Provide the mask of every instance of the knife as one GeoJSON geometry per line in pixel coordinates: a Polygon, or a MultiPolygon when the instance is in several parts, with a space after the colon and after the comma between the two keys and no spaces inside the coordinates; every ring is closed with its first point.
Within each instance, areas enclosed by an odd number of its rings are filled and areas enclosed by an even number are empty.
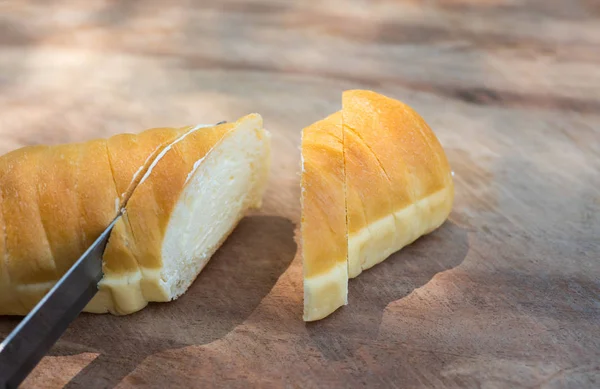
{"type": "Polygon", "coordinates": [[[117,216],[98,238],[19,324],[0,345],[0,389],[10,389],[17,388],[66,330],[70,324],[81,312],[98,291],[98,282],[103,278],[102,265],[102,257],[111,232],[115,225],[122,215],[121,211],[117,216]]]}

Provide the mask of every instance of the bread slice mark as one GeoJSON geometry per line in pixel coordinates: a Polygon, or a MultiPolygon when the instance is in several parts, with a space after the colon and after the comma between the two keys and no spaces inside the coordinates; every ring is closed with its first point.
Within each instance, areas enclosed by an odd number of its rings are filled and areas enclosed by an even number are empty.
{"type": "Polygon", "coordinates": [[[206,157],[206,155],[195,162],[192,169],[188,174],[185,181],[184,185],[188,185],[187,184],[196,172],[197,170],[201,165],[206,157]]]}
{"type": "Polygon", "coordinates": [[[122,209],[123,197],[126,194],[119,194],[119,188],[116,180],[114,164],[111,157],[111,153],[109,149],[108,141],[104,141],[105,147],[110,169],[113,182],[117,196],[114,204],[118,204],[118,208],[115,213],[115,218],[121,209],[122,209]]]}
{"type": "MultiPolygon", "coordinates": [[[[392,182],[389,175],[386,170],[385,167],[377,155],[371,147],[360,134],[356,129],[344,123],[344,128],[348,128],[363,144],[369,151],[377,163],[379,167],[386,179],[390,188],[390,193],[393,186],[392,182]]],[[[392,203],[392,199],[390,196],[390,207],[393,215],[394,208],[392,203]]],[[[368,223],[371,222],[365,217],[368,223]]],[[[363,210],[364,208],[364,202],[363,205],[363,210]]]]}
{"type": "MultiPolygon", "coordinates": [[[[36,182],[34,183],[35,187],[36,195],[36,199],[35,203],[37,208],[36,216],[39,220],[43,234],[42,238],[46,243],[47,248],[50,255],[50,259],[52,266],[54,270],[56,279],[60,277],[57,264],[53,246],[49,238],[46,225],[40,209],[40,187],[39,183],[43,181],[39,179],[40,165],[40,155],[36,155],[37,159],[36,162],[36,182]]],[[[41,150],[39,154],[43,155],[48,154],[49,149],[46,148],[41,150]]]]}
{"type": "Polygon", "coordinates": [[[167,144],[158,154],[152,161],[145,171],[141,179],[135,186],[141,185],[149,177],[151,173],[154,168],[158,163],[172,147],[183,140],[188,136],[194,132],[202,128],[206,128],[213,127],[213,125],[197,125],[189,130],[179,137],[170,143],[167,144]]]}
{"type": "Polygon", "coordinates": [[[364,211],[364,204],[361,198],[361,203],[365,220],[368,220],[368,224],[360,230],[348,235],[349,269],[349,278],[354,278],[361,274],[361,273],[386,259],[392,254],[400,249],[385,243],[390,241],[388,237],[391,233],[390,228],[394,229],[395,242],[399,234],[398,225],[403,210],[395,211],[376,220],[369,220],[364,211]],[[350,258],[357,254],[361,257],[357,259],[350,258]]]}
{"type": "Polygon", "coordinates": [[[145,174],[145,170],[150,166],[151,162],[169,142],[165,142],[160,145],[150,154],[149,154],[144,163],[134,174],[130,183],[130,187],[135,186],[139,183],[138,178],[139,176],[140,178],[145,174]]]}
{"type": "MultiPolygon", "coordinates": [[[[408,227],[405,229],[399,227],[402,226],[406,227],[405,224],[407,220],[422,220],[419,218],[412,218],[404,219],[400,216],[405,214],[402,212],[408,208],[406,207],[399,210],[392,204],[392,213],[396,227],[396,237],[395,241],[414,241],[419,230],[419,226],[408,227]]],[[[413,185],[408,185],[407,191],[410,204],[408,207],[416,207],[416,212],[421,215],[424,213],[419,208],[419,204],[413,185]]],[[[398,165],[402,165],[405,177],[411,177],[410,180],[414,179],[414,175],[409,168],[409,165],[405,159],[399,156],[398,157],[398,165]]],[[[379,113],[374,117],[375,125],[381,127],[381,117],[379,113]]],[[[399,149],[401,149],[404,155],[408,154],[407,150],[399,144],[394,145],[399,149]]],[[[389,253],[386,257],[401,249],[404,246],[400,246],[399,248],[389,253]]],[[[373,263],[370,267],[381,262],[373,263]]]]}
{"type": "MultiPolygon", "coordinates": [[[[37,201],[34,202],[37,206],[37,210],[36,215],[38,215],[42,228],[43,238],[47,243],[50,255],[51,262],[55,270],[57,279],[60,277],[57,264],[56,259],[55,251],[52,243],[49,237],[46,224],[42,216],[40,208],[41,200],[40,188],[39,184],[40,180],[38,178],[35,184],[37,201]]],[[[40,164],[38,163],[36,176],[39,177],[39,170],[40,164]]]]}
{"type": "MultiPolygon", "coordinates": [[[[75,165],[74,173],[75,179],[73,191],[75,195],[76,201],[75,207],[77,210],[77,214],[85,218],[85,212],[83,209],[82,204],[81,197],[79,193],[80,169],[79,168],[82,163],[83,151],[83,147],[79,147],[78,150],[74,165],[75,165]]],[[[77,217],[78,243],[79,243],[78,247],[81,253],[85,252],[86,248],[86,237],[82,223],[82,219],[77,217]]]]}
{"type": "Polygon", "coordinates": [[[346,174],[346,179],[349,191],[347,195],[349,204],[354,204],[352,209],[354,213],[362,212],[364,219],[364,226],[361,226],[362,220],[353,220],[349,212],[348,243],[349,278],[356,278],[362,271],[371,266],[365,266],[365,263],[381,261],[380,256],[387,253],[379,247],[385,247],[385,242],[394,240],[397,232],[394,219],[388,219],[384,217],[393,214],[392,188],[389,176],[376,157],[373,150],[367,145],[365,140],[354,130],[344,122],[345,139],[347,142],[345,146],[346,151],[354,150],[352,155],[346,159],[354,164],[353,174],[346,174]],[[380,184],[382,193],[378,194],[385,206],[380,208],[386,212],[382,214],[378,213],[375,215],[369,212],[370,199],[365,197],[366,193],[365,188],[358,188],[356,180],[364,185],[364,180],[375,179],[380,184]],[[386,228],[379,228],[376,232],[374,223],[380,219],[387,223],[386,228]],[[361,175],[359,168],[370,172],[366,175],[361,175]],[[361,204],[356,204],[357,200],[361,204]],[[357,226],[361,230],[356,230],[357,226]]]}
{"type": "MultiPolygon", "coordinates": [[[[108,163],[108,167],[109,167],[113,185],[115,197],[115,216],[119,213],[121,209],[121,197],[118,193],[118,188],[115,176],[114,171],[113,163],[111,159],[111,155],[108,144],[107,140],[101,140],[101,146],[104,152],[102,154],[106,156],[106,160],[108,163]]],[[[81,169],[81,165],[78,168],[79,172],[81,169]]],[[[85,213],[82,214],[85,215],[85,213]]]]}
{"type": "Polygon", "coordinates": [[[152,160],[161,152],[163,148],[167,146],[173,139],[170,139],[169,141],[159,144],[147,157],[144,162],[139,168],[133,175],[131,180],[125,193],[121,194],[117,199],[116,205],[117,213],[124,209],[126,204],[128,200],[131,196],[135,188],[139,183],[141,179],[141,175],[143,175],[148,168],[152,160]]]}
{"type": "MultiPolygon", "coordinates": [[[[115,217],[121,212],[125,213],[126,209],[125,206],[130,197],[122,198],[122,195],[119,195],[118,191],[118,186],[115,177],[113,164],[111,158],[111,154],[108,148],[108,144],[109,143],[105,142],[108,160],[115,189],[115,193],[117,194],[117,201],[119,201],[119,206],[115,213],[115,217]]],[[[116,223],[125,223],[124,228],[128,228],[128,229],[133,237],[131,226],[127,217],[123,214],[120,221],[116,223]]],[[[139,273],[140,270],[139,261],[135,258],[137,265],[137,269],[139,273]]],[[[124,234],[123,237],[129,237],[130,234],[124,234]]],[[[130,196],[133,192],[132,190],[130,194],[124,194],[130,196]]],[[[109,237],[109,242],[113,234],[111,232],[111,237],[109,237]]],[[[158,148],[150,155],[152,156],[158,148]]],[[[134,240],[133,244],[135,244],[135,236],[134,240]]],[[[133,179],[130,185],[131,186],[133,182],[133,179]]],[[[115,229],[120,226],[115,226],[115,229]]],[[[146,161],[150,160],[148,157],[146,161]]],[[[141,169],[145,167],[143,165],[141,169]]],[[[130,192],[128,188],[128,192],[130,192]]],[[[103,265],[104,268],[104,262],[103,265]]]]}
{"type": "Polygon", "coordinates": [[[379,167],[384,174],[387,180],[389,185],[392,185],[390,178],[384,166],[377,155],[376,154],[369,145],[360,134],[358,131],[349,125],[344,123],[344,128],[346,128],[350,130],[363,144],[369,151],[374,158],[376,160],[379,167]]]}
{"type": "MultiPolygon", "coordinates": [[[[170,148],[174,144],[181,140],[194,131],[203,127],[209,127],[212,125],[201,125],[190,129],[183,135],[178,137],[175,135],[168,140],[159,144],[146,158],[144,162],[133,175],[124,193],[121,193],[118,197],[119,201],[118,212],[125,208],[127,202],[135,189],[144,180],[148,178],[149,172],[164,155],[166,152],[165,150],[170,148]]],[[[112,173],[113,171],[113,178],[116,177],[115,172],[114,164],[111,157],[111,153],[107,141],[107,151],[112,173]]],[[[118,185],[115,178],[115,186],[118,192],[118,185]]]]}
{"type": "MultiPolygon", "coordinates": [[[[83,207],[81,213],[85,236],[84,243],[85,248],[89,247],[97,238],[100,233],[104,230],[106,223],[110,223],[120,210],[120,198],[110,155],[109,145],[105,138],[86,142],[81,145],[82,158],[77,170],[79,179],[78,184],[79,200],[83,207]],[[113,199],[115,206],[112,213],[105,215],[99,215],[94,203],[95,193],[90,193],[89,188],[98,184],[100,182],[103,187],[98,189],[103,191],[99,193],[104,201],[109,201],[113,199]],[[89,232],[85,231],[94,231],[96,235],[88,236],[89,232]],[[97,174],[97,179],[92,178],[97,174]]],[[[101,210],[107,211],[106,207],[103,203],[101,210]]]]}

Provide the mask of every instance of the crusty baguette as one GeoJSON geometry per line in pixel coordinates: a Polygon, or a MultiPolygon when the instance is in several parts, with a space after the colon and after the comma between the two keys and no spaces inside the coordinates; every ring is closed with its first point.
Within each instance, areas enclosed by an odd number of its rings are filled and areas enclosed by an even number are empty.
{"type": "Polygon", "coordinates": [[[234,123],[204,128],[154,129],[135,135],[120,135],[109,139],[71,145],[30,147],[17,150],[0,158],[0,224],[4,233],[0,240],[0,314],[23,315],[29,311],[115,217],[120,207],[125,206],[125,213],[113,230],[103,258],[104,276],[99,286],[99,292],[86,308],[88,312],[126,314],[142,309],[149,301],[169,301],[184,293],[248,208],[260,206],[270,164],[270,135],[263,129],[260,115],[249,115],[234,123]]]}
{"type": "Polygon", "coordinates": [[[346,297],[348,279],[358,276],[362,271],[379,263],[395,252],[438,227],[447,219],[452,207],[454,192],[451,171],[445,153],[435,135],[421,117],[408,106],[398,101],[370,91],[355,90],[343,92],[341,111],[307,128],[312,135],[312,142],[303,141],[304,167],[302,185],[303,196],[301,237],[304,269],[320,269],[321,273],[304,271],[305,299],[304,320],[308,321],[321,319],[339,308],[346,297]],[[335,152],[328,152],[332,138],[331,134],[342,140],[336,144],[335,152]],[[312,166],[311,180],[306,179],[308,166],[312,166]],[[311,181],[325,182],[329,185],[311,185],[311,181]],[[337,181],[342,171],[344,179],[342,185],[337,181]],[[345,250],[339,245],[345,245],[346,259],[339,258],[345,250]],[[345,229],[338,224],[341,219],[346,221],[345,229]],[[335,270],[342,268],[342,263],[346,266],[345,273],[335,270]],[[339,198],[340,189],[344,194],[344,202],[339,198]],[[314,198],[318,201],[305,201],[314,198]]]}
{"type": "Polygon", "coordinates": [[[311,321],[323,318],[341,306],[347,304],[347,286],[348,282],[347,255],[346,210],[344,186],[344,166],[342,136],[342,113],[338,112],[302,130],[302,166],[301,187],[302,217],[301,230],[304,282],[304,320],[311,321]]]}

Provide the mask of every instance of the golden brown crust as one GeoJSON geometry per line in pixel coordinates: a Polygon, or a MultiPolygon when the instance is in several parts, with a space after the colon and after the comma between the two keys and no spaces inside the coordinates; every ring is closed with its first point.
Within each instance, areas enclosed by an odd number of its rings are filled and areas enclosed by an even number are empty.
{"type": "Polygon", "coordinates": [[[81,216],[79,224],[84,236],[83,247],[89,247],[112,220],[117,210],[117,201],[119,195],[114,183],[114,178],[108,157],[106,141],[102,140],[95,140],[81,144],[80,151],[81,155],[76,169],[78,177],[77,189],[78,197],[78,209],[81,216]]]}
{"type": "Polygon", "coordinates": [[[106,143],[110,165],[119,197],[121,201],[121,205],[128,200],[132,193],[152,162],[165,147],[176,139],[186,129],[162,128],[157,128],[144,131],[138,135],[130,134],[119,134],[107,139],[106,143]]]}
{"type": "Polygon", "coordinates": [[[302,143],[302,220],[301,227],[304,276],[304,320],[309,321],[323,318],[347,302],[347,271],[346,210],[344,188],[344,168],[342,138],[341,112],[337,112],[303,130],[302,143]]]}
{"type": "Polygon", "coordinates": [[[303,253],[305,257],[304,268],[304,274],[308,277],[318,276],[327,272],[339,262],[345,262],[346,254],[346,227],[344,189],[344,173],[342,141],[341,113],[339,112],[304,129],[302,141],[302,149],[303,165],[301,182],[303,207],[302,220],[302,234],[304,238],[303,253]]]}
{"type": "MultiPolygon", "coordinates": [[[[343,95],[345,143],[350,144],[356,139],[361,143],[362,149],[358,155],[362,163],[369,164],[369,169],[377,170],[371,176],[378,175],[377,188],[376,192],[380,192],[384,199],[374,196],[367,196],[373,200],[364,205],[377,204],[388,209],[377,212],[379,217],[375,220],[407,206],[422,198],[438,191],[446,184],[438,157],[439,151],[431,149],[428,140],[432,134],[426,123],[421,130],[423,122],[415,112],[400,102],[369,91],[347,91],[343,95]]],[[[366,177],[360,177],[357,171],[362,166],[358,166],[354,169],[348,168],[348,174],[357,174],[356,179],[351,179],[357,188],[362,188],[367,181],[372,186],[374,181],[366,177]]],[[[354,223],[351,227],[352,231],[365,227],[354,223]]]]}
{"type": "MultiPolygon", "coordinates": [[[[3,263],[0,290],[0,313],[24,314],[36,300],[19,291],[29,285],[37,285],[39,290],[48,290],[50,284],[58,279],[83,251],[87,242],[94,239],[108,224],[103,224],[95,236],[93,228],[85,229],[88,224],[85,204],[91,202],[108,222],[116,215],[115,204],[116,194],[111,173],[108,180],[103,181],[96,174],[92,185],[84,189],[82,185],[90,177],[80,174],[78,166],[85,165],[84,152],[91,151],[82,145],[63,145],[50,147],[42,146],[29,147],[14,151],[0,158],[0,181],[2,224],[0,239],[5,243],[0,258],[3,263]],[[108,189],[109,197],[102,198],[108,189]],[[111,214],[105,214],[107,208],[111,214]]],[[[105,141],[100,141],[99,151],[100,161],[105,161],[106,172],[110,173],[106,152],[105,141]]],[[[94,148],[98,145],[98,141],[88,143],[94,148]]],[[[96,213],[90,213],[89,218],[92,222],[96,213]]],[[[97,168],[102,169],[101,163],[97,168]]]]}
{"type": "Polygon", "coordinates": [[[400,249],[420,236],[435,229],[449,215],[453,198],[453,187],[450,168],[444,152],[434,133],[420,116],[412,109],[401,102],[370,91],[355,90],[343,92],[343,115],[347,195],[349,241],[361,242],[349,252],[350,277],[355,277],[363,270],[385,259],[390,253],[400,249]]]}

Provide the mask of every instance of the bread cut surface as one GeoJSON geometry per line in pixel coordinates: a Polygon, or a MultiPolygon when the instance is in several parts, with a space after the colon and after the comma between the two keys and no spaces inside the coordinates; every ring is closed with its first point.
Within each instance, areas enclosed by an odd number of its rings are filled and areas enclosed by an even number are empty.
{"type": "Polygon", "coordinates": [[[104,276],[99,285],[99,292],[84,310],[99,313],[129,314],[143,308],[150,301],[168,301],[178,297],[185,291],[248,208],[260,206],[270,163],[270,135],[264,130],[260,115],[249,115],[236,122],[217,126],[150,130],[137,135],[125,135],[73,145],[27,147],[0,157],[0,225],[5,236],[0,241],[0,314],[22,315],[27,313],[110,223],[123,205],[126,210],[111,234],[103,259],[104,276]]]}
{"type": "Polygon", "coordinates": [[[304,273],[305,299],[304,320],[316,320],[326,316],[342,305],[339,290],[347,291],[347,286],[340,286],[363,271],[377,264],[420,237],[438,228],[447,218],[452,208],[454,193],[451,171],[443,149],[432,130],[414,110],[401,102],[371,91],[354,90],[343,92],[341,111],[308,127],[312,133],[327,134],[334,128],[336,137],[341,136],[337,152],[328,154],[326,161],[320,155],[308,152],[312,149],[320,150],[327,147],[327,137],[315,137],[309,148],[303,143],[304,166],[318,166],[313,179],[333,183],[332,177],[340,177],[338,172],[343,171],[343,183],[327,187],[311,185],[303,178],[301,186],[303,193],[302,250],[312,247],[319,247],[318,255],[303,255],[305,269],[315,267],[310,263],[318,262],[322,268],[333,269],[333,263],[346,265],[346,274],[330,272],[326,284],[339,286],[326,292],[314,293],[313,273],[304,273]],[[331,198],[332,186],[343,192],[345,228],[341,229],[337,223],[342,217],[336,211],[341,200],[331,198]],[[344,250],[326,251],[326,247],[338,247],[343,239],[346,255],[343,262],[340,255],[344,250]],[[328,216],[335,215],[338,219],[327,217],[307,219],[304,215],[314,215],[320,212],[328,216]],[[320,202],[307,202],[306,198],[318,198],[320,202]]]}

